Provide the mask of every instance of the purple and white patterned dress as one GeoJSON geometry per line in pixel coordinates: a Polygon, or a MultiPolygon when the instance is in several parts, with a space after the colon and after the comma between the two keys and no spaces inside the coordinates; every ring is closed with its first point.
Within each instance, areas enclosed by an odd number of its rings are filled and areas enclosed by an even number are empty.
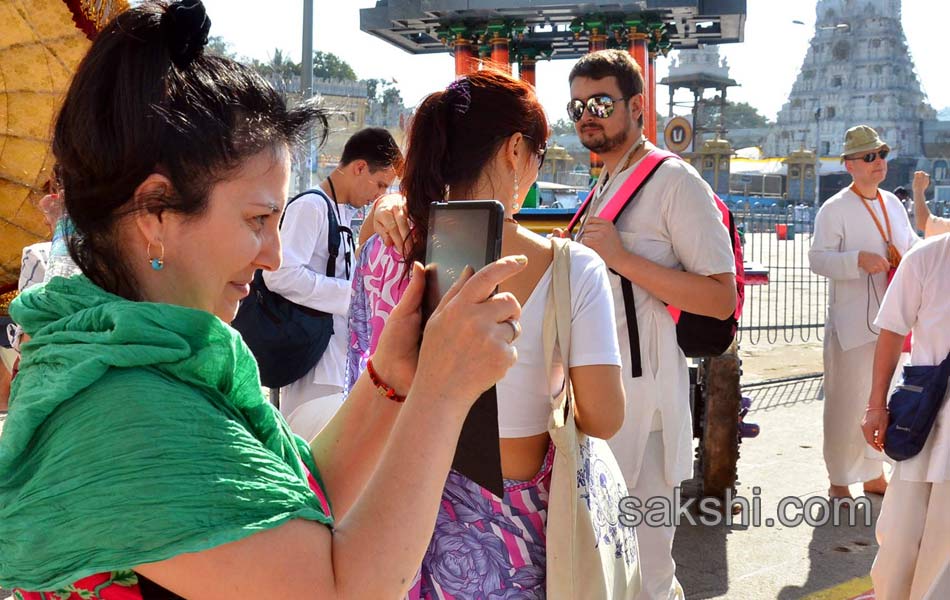
{"type": "MultiPolygon", "coordinates": [[[[529,481],[504,480],[504,496],[500,498],[454,470],[448,474],[433,536],[406,600],[540,600],[546,597],[546,531],[549,494],[555,450],[551,444],[538,473],[529,481]]],[[[346,387],[352,388],[376,347],[383,326],[407,287],[406,266],[397,252],[385,246],[376,235],[366,242],[355,267],[350,313],[346,387]]],[[[605,480],[589,453],[582,447],[583,464],[578,474],[578,487],[589,490],[588,504],[597,516],[595,525],[599,542],[610,546],[631,565],[636,561],[636,543],[633,529],[620,526],[616,518],[620,499],[626,492],[625,484],[605,480]]]]}
{"type": "Polygon", "coordinates": [[[499,497],[454,470],[450,471],[445,486],[433,536],[406,600],[543,600],[546,596],[546,529],[548,500],[555,448],[552,443],[537,475],[530,481],[504,480],[504,497],[499,497]]]}

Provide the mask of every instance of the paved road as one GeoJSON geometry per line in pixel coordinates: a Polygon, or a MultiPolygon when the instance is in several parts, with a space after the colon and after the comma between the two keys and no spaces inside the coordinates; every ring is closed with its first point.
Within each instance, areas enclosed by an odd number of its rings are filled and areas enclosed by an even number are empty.
{"type": "MultiPolygon", "coordinates": [[[[816,597],[832,600],[852,598],[859,592],[831,589],[842,586],[863,592],[871,587],[866,578],[877,549],[872,527],[880,507],[881,497],[871,497],[870,526],[866,525],[863,513],[858,513],[861,523],[856,526],[839,525],[786,527],[748,526],[679,526],[673,552],[679,565],[677,573],[690,600],[721,598],[732,600],[794,599],[816,597]]],[[[810,380],[755,388],[747,391],[755,402],[747,420],[759,423],[763,431],[758,438],[745,441],[741,448],[738,494],[752,499],[754,488],[760,488],[763,518],[774,517],[780,500],[788,496],[804,500],[824,497],[828,485],[821,452],[822,403],[820,378],[810,380]]],[[[859,486],[853,486],[852,493],[860,493],[859,486]]]]}

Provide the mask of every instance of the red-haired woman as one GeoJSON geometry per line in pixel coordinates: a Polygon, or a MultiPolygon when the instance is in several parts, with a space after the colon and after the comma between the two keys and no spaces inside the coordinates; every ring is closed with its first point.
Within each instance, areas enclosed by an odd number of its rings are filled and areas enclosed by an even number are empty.
{"type": "MultiPolygon", "coordinates": [[[[552,395],[562,389],[567,364],[576,399],[575,424],[590,437],[609,438],[620,428],[624,415],[624,396],[612,300],[605,265],[593,251],[571,242],[571,355],[555,358],[550,378],[542,347],[542,323],[552,279],[552,242],[521,227],[512,219],[538,175],[545,151],[549,124],[532,87],[503,73],[486,69],[454,81],[447,89],[429,95],[418,108],[410,127],[402,188],[411,228],[403,248],[387,249],[379,236],[371,237],[362,250],[354,281],[355,296],[351,308],[351,378],[359,375],[361,359],[369,355],[390,309],[398,300],[406,281],[406,264],[424,260],[429,203],[469,199],[499,199],[505,206],[502,255],[527,255],[528,268],[508,281],[500,290],[514,295],[523,305],[522,334],[517,340],[518,362],[497,385],[502,474],[505,479],[505,495],[499,498],[454,470],[448,476],[435,532],[409,598],[492,597],[544,598],[546,578],[545,565],[546,516],[554,450],[548,432],[552,395]]],[[[632,561],[636,542],[631,528],[614,527],[603,535],[632,561]]],[[[625,490],[603,487],[618,498],[625,490]]]]}

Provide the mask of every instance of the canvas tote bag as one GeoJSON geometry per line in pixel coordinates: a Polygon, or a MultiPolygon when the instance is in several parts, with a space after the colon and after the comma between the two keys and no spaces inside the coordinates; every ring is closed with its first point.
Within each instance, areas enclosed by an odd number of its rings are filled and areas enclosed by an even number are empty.
{"type": "Polygon", "coordinates": [[[547,570],[547,597],[553,600],[625,600],[634,598],[640,590],[640,574],[635,530],[619,523],[619,503],[628,491],[618,464],[605,440],[590,437],[577,430],[574,420],[573,397],[569,376],[571,325],[570,252],[567,240],[554,239],[551,292],[548,297],[543,326],[543,348],[548,367],[549,380],[555,347],[559,348],[565,368],[565,389],[556,397],[552,397],[552,410],[548,430],[556,449],[550,490],[546,534],[547,570]]]}

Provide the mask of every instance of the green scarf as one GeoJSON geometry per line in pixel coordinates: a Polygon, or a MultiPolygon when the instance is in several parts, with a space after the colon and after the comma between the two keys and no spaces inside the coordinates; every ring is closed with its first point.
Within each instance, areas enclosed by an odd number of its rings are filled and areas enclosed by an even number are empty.
{"type": "Polygon", "coordinates": [[[70,279],[56,278],[21,295],[11,306],[11,315],[33,339],[24,345],[20,372],[13,384],[10,410],[0,438],[0,585],[38,591],[60,588],[88,575],[128,568],[228,543],[299,517],[328,524],[333,522],[308,486],[303,464],[318,478],[307,444],[293,433],[263,396],[255,360],[237,333],[210,313],[171,305],[128,301],[103,291],[81,275],[70,279]]]}

